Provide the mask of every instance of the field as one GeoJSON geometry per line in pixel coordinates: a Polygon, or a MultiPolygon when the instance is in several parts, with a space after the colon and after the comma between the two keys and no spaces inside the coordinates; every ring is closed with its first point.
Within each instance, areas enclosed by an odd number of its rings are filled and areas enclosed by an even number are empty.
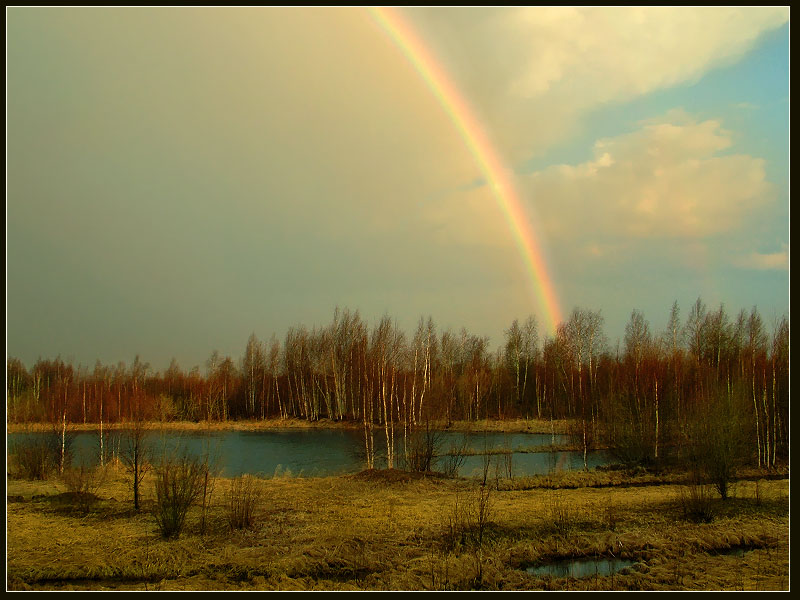
{"type": "Polygon", "coordinates": [[[38,482],[7,478],[7,588],[17,590],[44,589],[195,590],[442,590],[447,589],[558,590],[787,590],[789,586],[789,475],[768,477],[753,471],[737,482],[727,502],[715,497],[708,506],[710,522],[698,522],[685,514],[688,486],[681,484],[682,474],[613,471],[574,473],[510,480],[491,468],[485,487],[478,480],[452,479],[393,471],[369,471],[340,477],[251,479],[258,497],[253,528],[240,530],[228,526],[231,479],[216,479],[204,529],[200,507],[191,508],[184,532],[176,539],[161,539],[153,517],[153,475],[145,478],[142,510],[135,512],[126,472],[110,467],[94,504],[83,509],[56,479],[38,482]],[[570,558],[622,558],[636,561],[633,566],[608,576],[595,575],[578,579],[529,575],[524,567],[570,558]]]}

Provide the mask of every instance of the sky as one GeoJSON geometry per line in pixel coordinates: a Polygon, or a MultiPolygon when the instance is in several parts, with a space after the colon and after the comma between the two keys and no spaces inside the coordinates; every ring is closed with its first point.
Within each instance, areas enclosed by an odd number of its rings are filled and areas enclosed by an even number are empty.
{"type": "Polygon", "coordinates": [[[185,369],[204,364],[213,351],[239,359],[249,336],[283,339],[289,326],[326,326],[336,306],[358,310],[370,325],[387,313],[410,335],[421,317],[432,316],[440,330],[465,328],[499,347],[512,320],[536,317],[542,337],[576,307],[601,311],[611,345],[621,338],[633,309],[642,311],[656,333],[664,327],[674,300],[684,320],[698,296],[712,309],[723,303],[730,316],[756,305],[768,325],[789,312],[789,7],[735,7],[593,8],[589,7],[417,8],[377,11],[360,8],[13,8],[6,8],[6,353],[30,366],[39,358],[61,357],[77,364],[132,362],[136,354],[160,371],[174,358],[185,369]],[[543,302],[545,289],[553,292],[554,304],[543,302]]]}

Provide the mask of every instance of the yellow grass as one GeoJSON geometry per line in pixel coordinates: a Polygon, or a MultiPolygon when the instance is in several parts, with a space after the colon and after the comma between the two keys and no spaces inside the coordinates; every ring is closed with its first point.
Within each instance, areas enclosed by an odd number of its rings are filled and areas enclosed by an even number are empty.
{"type": "Polygon", "coordinates": [[[509,482],[492,482],[489,519],[481,548],[457,540],[451,533],[469,531],[470,520],[455,511],[455,506],[472,507],[477,496],[477,481],[414,476],[395,471],[322,478],[279,478],[256,480],[262,494],[254,531],[230,531],[225,520],[225,501],[230,479],[217,480],[205,535],[199,531],[199,508],[190,513],[187,529],[177,540],[162,540],[147,509],[152,503],[153,477],[145,481],[145,510],[135,514],[125,473],[112,470],[99,494],[101,501],[86,515],[59,500],[64,489],[59,483],[8,480],[8,495],[24,498],[7,504],[7,584],[10,589],[235,589],[239,590],[350,589],[407,590],[444,589],[707,589],[720,590],[789,589],[788,479],[758,481],[759,501],[755,498],[755,481],[739,481],[730,500],[716,503],[717,516],[711,523],[699,524],[683,519],[678,502],[681,486],[674,483],[602,488],[581,487],[580,474],[551,475],[547,485],[558,488],[560,476],[568,488],[550,489],[529,480],[527,489],[518,489],[509,482]],[[611,576],[569,579],[530,576],[523,567],[561,557],[625,557],[638,561],[634,567],[611,576]],[[712,554],[733,547],[752,549],[742,557],[712,554]]]}
{"type": "MultiPolygon", "coordinates": [[[[364,424],[356,421],[335,421],[324,419],[314,421],[291,419],[282,419],[225,421],[210,421],[190,422],[186,421],[152,422],[146,424],[148,428],[181,431],[215,431],[230,430],[253,431],[290,428],[295,429],[327,429],[331,428],[362,429],[364,424]]],[[[455,431],[522,433],[553,433],[560,434],[566,432],[566,421],[529,420],[517,419],[497,421],[492,420],[472,421],[456,421],[448,425],[446,422],[431,422],[431,428],[455,431]]],[[[7,433],[26,432],[43,432],[52,431],[55,427],[50,423],[7,423],[7,433]]],[[[68,423],[69,431],[95,431],[99,429],[99,423],[68,423]]],[[[104,423],[104,429],[110,430],[131,428],[131,423],[104,423]]],[[[60,423],[57,428],[60,433],[60,423]]]]}

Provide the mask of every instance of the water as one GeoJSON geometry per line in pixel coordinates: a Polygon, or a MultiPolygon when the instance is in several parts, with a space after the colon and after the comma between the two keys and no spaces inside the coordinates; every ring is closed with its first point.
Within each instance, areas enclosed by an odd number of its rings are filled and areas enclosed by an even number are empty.
{"type": "Polygon", "coordinates": [[[548,564],[528,567],[526,570],[529,574],[539,576],[547,576],[565,578],[580,578],[592,576],[607,576],[633,565],[636,561],[612,558],[600,558],[598,559],[568,559],[548,564]]]}
{"type": "Polygon", "coordinates": [[[732,548],[713,550],[708,552],[713,556],[733,556],[741,558],[745,556],[745,554],[751,551],[751,548],[739,547],[730,547],[732,548]]]}
{"type": "MultiPolygon", "coordinates": [[[[511,475],[515,477],[542,475],[557,472],[575,470],[582,470],[584,466],[582,452],[568,451],[559,451],[555,452],[537,452],[525,453],[515,452],[510,455],[511,475]]],[[[458,474],[463,476],[472,477],[482,476],[484,467],[484,456],[480,455],[466,456],[458,474]]],[[[501,476],[506,476],[508,465],[507,455],[497,454],[491,456],[491,462],[489,466],[489,475],[494,476],[497,469],[501,476]]],[[[592,469],[609,463],[609,457],[605,452],[597,451],[588,451],[587,456],[587,468],[592,469]]]]}
{"type": "MultiPolygon", "coordinates": [[[[183,452],[199,457],[207,453],[216,461],[222,475],[229,477],[247,473],[264,476],[271,476],[280,473],[298,476],[326,476],[357,472],[365,468],[363,431],[335,429],[275,430],[188,432],[169,430],[153,430],[148,433],[147,446],[154,457],[183,452]]],[[[482,433],[467,435],[455,432],[437,432],[440,452],[462,447],[466,439],[467,448],[480,453],[488,449],[527,449],[535,446],[564,445],[569,441],[566,435],[482,433]]],[[[510,455],[496,454],[491,456],[490,474],[494,477],[496,468],[502,476],[506,476],[507,460],[509,455],[513,476],[537,475],[562,470],[583,469],[583,456],[581,452],[514,452],[510,455]]],[[[99,436],[97,432],[72,433],[72,454],[77,464],[97,464],[99,460],[99,436]]],[[[104,434],[104,450],[107,457],[118,456],[124,451],[127,441],[124,431],[112,430],[104,434]]],[[[482,455],[465,456],[458,474],[464,476],[480,476],[483,471],[484,459],[482,455]]],[[[382,430],[375,429],[376,468],[385,468],[386,441],[382,430]]],[[[7,435],[8,448],[30,436],[38,436],[42,439],[53,434],[39,433],[12,433],[7,435]]],[[[605,463],[609,460],[603,452],[589,452],[588,459],[590,469],[605,463]]],[[[396,456],[402,455],[402,431],[395,430],[396,456]]],[[[441,469],[446,459],[439,457],[433,467],[441,469]]]]}

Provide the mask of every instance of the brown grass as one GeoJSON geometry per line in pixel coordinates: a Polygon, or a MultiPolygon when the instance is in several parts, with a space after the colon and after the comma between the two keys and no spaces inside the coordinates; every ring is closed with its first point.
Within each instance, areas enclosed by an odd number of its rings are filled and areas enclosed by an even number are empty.
{"type": "MultiPolygon", "coordinates": [[[[152,480],[145,480],[142,513],[133,512],[130,488],[122,472],[112,473],[98,492],[101,499],[86,515],[66,507],[59,483],[8,480],[8,496],[21,496],[24,501],[7,504],[7,584],[10,589],[110,589],[215,590],[374,589],[385,590],[471,589],[477,584],[474,552],[446,547],[447,526],[456,500],[472,494],[477,482],[410,475],[395,471],[373,471],[354,475],[323,478],[279,478],[254,480],[262,495],[254,529],[231,531],[227,521],[225,499],[232,480],[220,478],[203,536],[200,530],[200,508],[191,509],[185,533],[177,540],[161,540],[149,510],[153,503],[152,480]]],[[[732,498],[719,504],[714,522],[698,524],[682,518],[679,502],[680,484],[668,483],[629,487],[576,487],[579,476],[570,473],[567,487],[555,490],[542,487],[495,490],[481,560],[483,589],[635,589],[650,590],[705,589],[721,590],[788,589],[789,489],[788,479],[759,481],[757,503],[755,481],[740,481],[732,498]],[[627,557],[638,562],[632,569],[610,576],[576,580],[533,577],[523,567],[562,557],[627,557]],[[742,557],[713,553],[731,548],[753,549],[742,557]],[[568,527],[556,526],[554,517],[562,513],[568,517],[568,527]]],[[[559,483],[554,475],[549,481],[552,487],[559,483]]]]}
{"type": "MultiPolygon", "coordinates": [[[[220,422],[214,421],[189,422],[185,421],[151,422],[146,424],[147,428],[182,431],[214,431],[231,430],[254,431],[289,428],[296,429],[324,429],[337,428],[361,430],[364,423],[357,421],[335,421],[324,419],[313,421],[289,418],[290,419],[245,420],[220,422]]],[[[431,427],[435,429],[458,431],[522,433],[551,433],[551,429],[556,434],[566,433],[566,421],[529,420],[516,419],[497,421],[492,420],[453,422],[449,426],[444,422],[431,422],[431,427]]],[[[48,432],[53,430],[52,423],[7,423],[7,433],[26,432],[48,432]]],[[[99,423],[69,423],[69,431],[94,431],[99,429],[99,423]]],[[[104,423],[104,430],[126,429],[131,427],[131,423],[104,423]]]]}

